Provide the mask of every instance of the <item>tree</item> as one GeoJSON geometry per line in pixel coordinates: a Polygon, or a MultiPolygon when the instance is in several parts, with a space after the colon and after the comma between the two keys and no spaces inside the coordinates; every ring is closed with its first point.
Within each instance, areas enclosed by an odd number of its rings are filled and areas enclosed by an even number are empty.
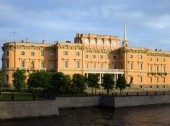
{"type": "Polygon", "coordinates": [[[69,75],[64,75],[64,73],[60,72],[56,72],[58,73],[54,73],[52,76],[50,81],[52,81],[50,83],[51,87],[51,91],[55,92],[57,94],[62,93],[66,93],[68,91],[68,87],[70,83],[71,79],[69,75]]]}
{"type": "Polygon", "coordinates": [[[25,89],[26,83],[25,84],[26,78],[25,71],[24,70],[20,70],[18,69],[14,71],[13,76],[14,80],[13,78],[13,84],[16,90],[20,92],[21,91],[24,89],[25,89]]]}
{"type": "Polygon", "coordinates": [[[43,71],[35,71],[29,75],[29,79],[27,80],[28,88],[32,90],[33,91],[34,89],[38,90],[36,89],[41,89],[48,90],[50,85],[49,86],[50,76],[47,72],[43,71]]]}
{"type": "Polygon", "coordinates": [[[92,95],[93,93],[93,88],[95,88],[95,94],[96,92],[96,88],[99,88],[99,75],[97,74],[88,74],[87,81],[88,87],[91,87],[92,89],[92,95]]]}
{"type": "Polygon", "coordinates": [[[111,74],[104,74],[102,80],[103,78],[102,85],[104,88],[105,89],[107,90],[107,94],[109,94],[109,90],[114,88],[114,84],[113,77],[111,74]]]}
{"type": "Polygon", "coordinates": [[[116,88],[119,88],[120,90],[120,95],[123,90],[124,89],[127,87],[127,83],[124,76],[120,75],[122,76],[119,76],[116,82],[116,88]]]}
{"type": "Polygon", "coordinates": [[[1,95],[1,90],[3,83],[3,73],[1,68],[0,71],[0,93],[1,95]]]}
{"type": "Polygon", "coordinates": [[[74,93],[83,93],[86,88],[86,79],[84,75],[78,74],[74,74],[72,80],[72,87],[74,91],[74,93]]]}

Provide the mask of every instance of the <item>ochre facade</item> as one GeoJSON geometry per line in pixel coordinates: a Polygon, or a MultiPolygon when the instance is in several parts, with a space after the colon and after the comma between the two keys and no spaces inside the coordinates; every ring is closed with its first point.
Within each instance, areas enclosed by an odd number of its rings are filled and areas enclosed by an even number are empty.
{"type": "Polygon", "coordinates": [[[73,42],[68,41],[62,42],[55,41],[54,44],[47,44],[44,42],[40,43],[20,42],[13,42],[5,43],[2,48],[3,50],[2,62],[3,66],[2,66],[4,77],[4,84],[12,87],[12,76],[13,72],[17,69],[21,69],[25,70],[28,76],[33,70],[43,70],[51,72],[62,72],[71,76],[75,73],[79,73],[88,76],[89,73],[98,73],[100,76],[100,83],[102,82],[102,78],[103,74],[108,73],[113,75],[115,81],[119,76],[124,74],[128,83],[133,84],[131,85],[140,87],[145,86],[161,86],[165,87],[169,85],[170,79],[170,74],[169,72],[170,68],[169,64],[170,56],[170,52],[166,52],[159,50],[152,50],[145,48],[134,48],[128,47],[128,42],[125,37],[120,48],[120,38],[116,36],[105,35],[87,34],[77,34],[73,42]]]}

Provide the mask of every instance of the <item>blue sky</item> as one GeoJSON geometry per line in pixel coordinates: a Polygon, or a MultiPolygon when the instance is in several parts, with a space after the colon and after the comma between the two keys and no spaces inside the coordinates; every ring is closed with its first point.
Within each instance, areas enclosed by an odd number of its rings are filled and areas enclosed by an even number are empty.
{"type": "MultiPolygon", "coordinates": [[[[0,0],[0,46],[2,46],[4,42],[13,41],[18,41],[25,40],[27,37],[29,41],[36,42],[40,42],[45,39],[49,43],[53,43],[55,40],[60,41],[64,41],[69,40],[73,41],[76,33],[90,33],[107,35],[114,35],[118,36],[123,37],[123,31],[124,21],[126,18],[127,24],[127,33],[129,41],[129,46],[138,47],[146,47],[154,49],[156,48],[166,50],[170,50],[169,44],[170,44],[170,0],[0,0]],[[14,38],[13,32],[16,33],[14,38]]],[[[0,54],[3,54],[1,49],[0,54]]]]}

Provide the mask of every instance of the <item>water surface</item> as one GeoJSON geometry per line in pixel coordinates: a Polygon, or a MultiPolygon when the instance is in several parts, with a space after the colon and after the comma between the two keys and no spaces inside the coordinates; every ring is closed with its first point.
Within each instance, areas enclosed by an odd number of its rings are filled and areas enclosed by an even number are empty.
{"type": "Polygon", "coordinates": [[[60,109],[60,115],[58,116],[41,118],[29,119],[25,119],[6,121],[2,121],[0,122],[0,126],[170,126],[170,105],[166,104],[168,105],[153,105],[149,106],[133,107],[114,109],[108,108],[85,108],[65,109],[60,109]]]}

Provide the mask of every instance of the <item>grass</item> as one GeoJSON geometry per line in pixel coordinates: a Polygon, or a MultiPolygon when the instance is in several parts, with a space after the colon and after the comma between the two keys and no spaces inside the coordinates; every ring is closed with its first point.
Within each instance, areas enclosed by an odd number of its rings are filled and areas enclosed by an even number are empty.
{"type": "MultiPolygon", "coordinates": [[[[12,92],[1,92],[0,97],[0,101],[13,101],[12,98],[12,94],[13,96],[14,101],[29,101],[33,100],[33,97],[31,93],[26,93],[12,92]]],[[[41,98],[37,98],[36,96],[36,100],[43,100],[41,98]]]]}

